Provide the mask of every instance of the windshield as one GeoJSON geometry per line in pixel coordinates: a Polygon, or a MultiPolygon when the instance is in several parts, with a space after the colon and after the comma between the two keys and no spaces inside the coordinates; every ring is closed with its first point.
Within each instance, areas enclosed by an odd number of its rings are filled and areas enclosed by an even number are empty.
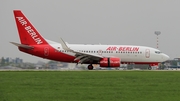
{"type": "Polygon", "coordinates": [[[157,54],[163,53],[159,51],[155,51],[156,55],[157,54]]]}

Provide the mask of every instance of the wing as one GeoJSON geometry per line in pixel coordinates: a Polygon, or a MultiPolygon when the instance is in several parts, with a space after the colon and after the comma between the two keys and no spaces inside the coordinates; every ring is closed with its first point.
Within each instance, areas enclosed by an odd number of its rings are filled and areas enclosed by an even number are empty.
{"type": "Polygon", "coordinates": [[[103,56],[95,54],[87,53],[82,52],[70,49],[63,40],[61,37],[60,40],[61,38],[60,42],[62,46],[63,49],[67,51],[71,51],[77,54],[75,54],[76,58],[75,57],[74,61],[79,60],[80,60],[79,63],[84,63],[88,61],[99,61],[102,57],[103,59],[103,56]]]}

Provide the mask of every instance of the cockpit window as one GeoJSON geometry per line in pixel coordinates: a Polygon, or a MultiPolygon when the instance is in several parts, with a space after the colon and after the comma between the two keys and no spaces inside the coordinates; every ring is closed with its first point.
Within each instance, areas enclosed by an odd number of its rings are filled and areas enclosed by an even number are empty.
{"type": "Polygon", "coordinates": [[[156,54],[160,54],[162,52],[158,51],[155,51],[156,54]]]}

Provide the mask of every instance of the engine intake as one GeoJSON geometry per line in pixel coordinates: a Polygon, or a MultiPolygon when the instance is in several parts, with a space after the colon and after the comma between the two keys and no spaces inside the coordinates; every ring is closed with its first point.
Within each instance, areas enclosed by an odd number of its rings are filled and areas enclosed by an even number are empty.
{"type": "Polygon", "coordinates": [[[112,57],[110,58],[102,58],[100,61],[100,67],[120,67],[120,58],[112,57]]]}

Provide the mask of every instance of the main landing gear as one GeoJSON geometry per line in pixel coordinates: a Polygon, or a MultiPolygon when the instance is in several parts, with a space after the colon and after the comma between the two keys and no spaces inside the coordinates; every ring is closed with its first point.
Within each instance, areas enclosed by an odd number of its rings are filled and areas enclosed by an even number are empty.
{"type": "Polygon", "coordinates": [[[91,64],[89,65],[88,66],[87,68],[90,70],[93,70],[93,65],[91,64]]]}

